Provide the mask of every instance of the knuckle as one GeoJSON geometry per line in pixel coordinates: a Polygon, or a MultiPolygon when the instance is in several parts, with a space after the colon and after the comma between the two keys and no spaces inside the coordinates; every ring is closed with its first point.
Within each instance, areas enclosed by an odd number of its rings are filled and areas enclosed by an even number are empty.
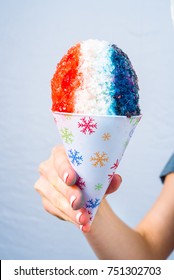
{"type": "Polygon", "coordinates": [[[41,162],[39,166],[39,169],[40,173],[45,172],[47,170],[48,162],[50,161],[46,160],[42,162],[41,162]]]}
{"type": "Polygon", "coordinates": [[[34,183],[34,188],[38,193],[40,190],[40,183],[39,185],[40,180],[41,179],[37,180],[35,184],[34,183]]]}
{"type": "Polygon", "coordinates": [[[72,172],[72,167],[70,165],[68,160],[67,159],[66,155],[63,152],[60,156],[56,156],[54,159],[54,167],[57,172],[62,179],[64,175],[64,173],[68,171],[68,173],[72,172]]]}
{"type": "Polygon", "coordinates": [[[53,147],[51,153],[53,156],[58,153],[62,150],[62,145],[57,145],[53,147]]]}

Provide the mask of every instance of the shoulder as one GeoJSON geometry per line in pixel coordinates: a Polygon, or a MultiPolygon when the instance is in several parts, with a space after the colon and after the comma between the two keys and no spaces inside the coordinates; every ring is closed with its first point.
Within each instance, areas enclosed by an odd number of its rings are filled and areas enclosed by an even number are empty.
{"type": "Polygon", "coordinates": [[[160,176],[162,183],[164,183],[166,176],[167,175],[174,172],[174,153],[173,153],[164,167],[160,175],[160,176]]]}

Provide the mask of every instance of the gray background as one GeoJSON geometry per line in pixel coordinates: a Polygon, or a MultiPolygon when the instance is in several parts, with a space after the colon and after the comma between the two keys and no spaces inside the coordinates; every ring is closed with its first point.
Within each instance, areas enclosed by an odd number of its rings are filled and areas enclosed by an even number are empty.
{"type": "Polygon", "coordinates": [[[110,196],[109,200],[115,212],[130,226],[135,226],[142,218],[156,199],[162,187],[159,177],[159,173],[173,151],[174,129],[173,121],[174,95],[174,29],[172,25],[170,6],[170,0],[102,0],[74,1],[42,0],[24,1],[0,0],[0,145],[0,259],[95,259],[96,257],[80,231],[71,224],[60,221],[48,214],[43,209],[39,195],[35,192],[33,186],[38,177],[38,166],[40,162],[48,157],[53,146],[60,142],[54,122],[50,112],[51,103],[50,94],[50,80],[55,70],[56,64],[69,47],[79,41],[90,38],[103,39],[116,44],[128,54],[139,77],[140,93],[140,101],[143,117],[124,155],[118,171],[123,177],[122,186],[116,194],[110,196]]]}

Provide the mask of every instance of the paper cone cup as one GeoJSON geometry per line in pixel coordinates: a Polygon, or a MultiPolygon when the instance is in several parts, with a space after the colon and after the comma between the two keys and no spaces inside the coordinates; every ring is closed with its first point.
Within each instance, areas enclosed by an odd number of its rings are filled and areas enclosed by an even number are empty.
{"type": "Polygon", "coordinates": [[[76,183],[83,192],[85,201],[84,206],[88,211],[90,215],[90,221],[92,222],[102,199],[114,175],[126,148],[141,117],[142,116],[134,116],[130,118],[123,116],[101,116],[89,115],[71,114],[54,112],[53,114],[69,160],[72,166],[78,175],[78,179],[76,183]]]}

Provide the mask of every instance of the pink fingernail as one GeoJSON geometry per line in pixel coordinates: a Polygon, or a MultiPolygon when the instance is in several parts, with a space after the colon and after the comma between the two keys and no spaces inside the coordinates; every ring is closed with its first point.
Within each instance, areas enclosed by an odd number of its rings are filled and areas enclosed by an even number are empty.
{"type": "Polygon", "coordinates": [[[77,197],[74,195],[73,194],[70,198],[70,204],[73,209],[73,204],[77,197]]]}
{"type": "Polygon", "coordinates": [[[68,173],[68,172],[65,172],[63,178],[65,184],[66,182],[69,174],[68,173]]]}
{"type": "Polygon", "coordinates": [[[82,214],[82,212],[78,212],[80,213],[77,213],[76,218],[77,222],[80,223],[80,218],[82,214]]]}

